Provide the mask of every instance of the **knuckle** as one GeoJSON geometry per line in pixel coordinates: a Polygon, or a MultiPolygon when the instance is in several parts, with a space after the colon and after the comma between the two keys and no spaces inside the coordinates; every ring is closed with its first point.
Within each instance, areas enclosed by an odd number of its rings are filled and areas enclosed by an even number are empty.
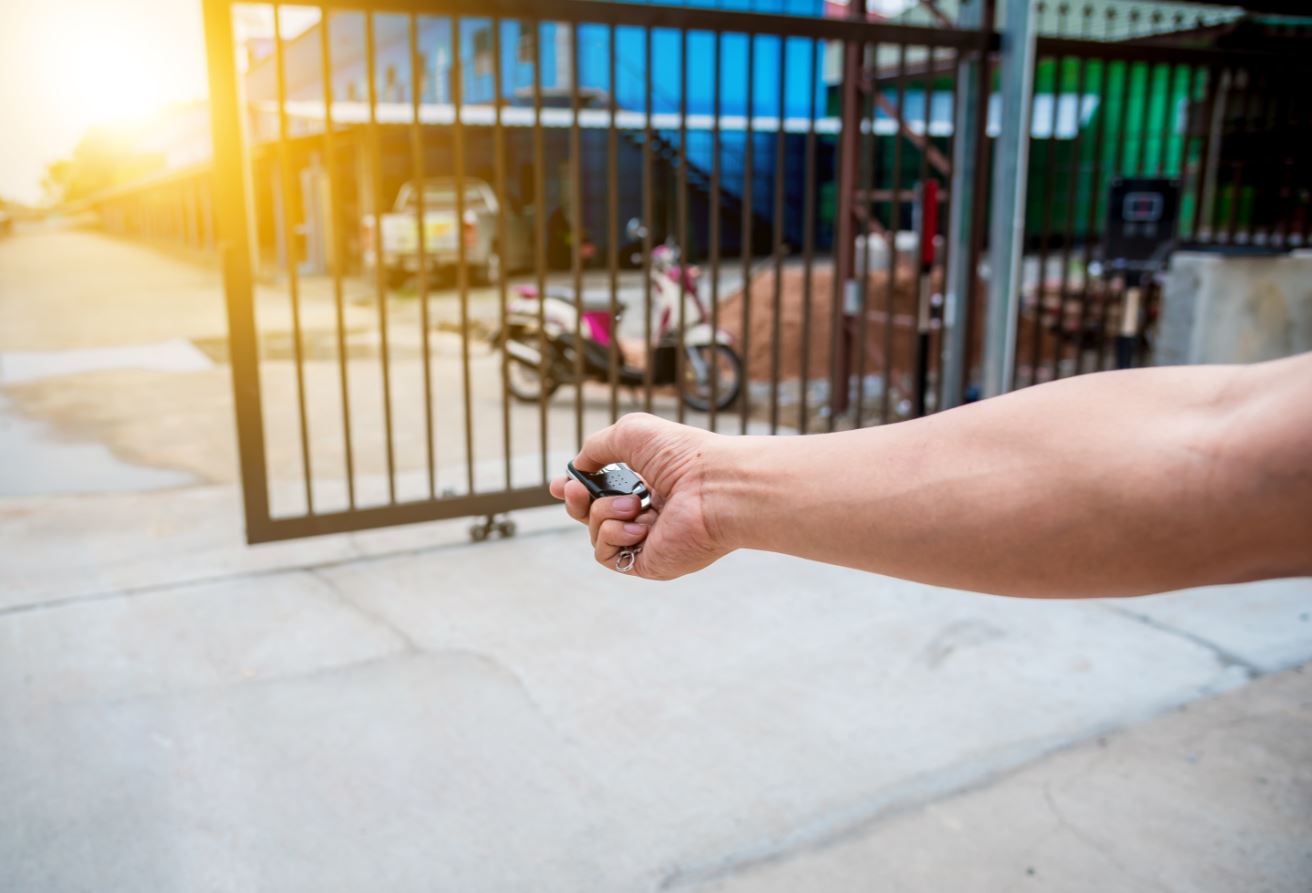
{"type": "Polygon", "coordinates": [[[615,424],[616,433],[626,440],[636,437],[641,437],[652,433],[661,426],[663,420],[654,415],[643,412],[632,412],[621,417],[615,424]]]}

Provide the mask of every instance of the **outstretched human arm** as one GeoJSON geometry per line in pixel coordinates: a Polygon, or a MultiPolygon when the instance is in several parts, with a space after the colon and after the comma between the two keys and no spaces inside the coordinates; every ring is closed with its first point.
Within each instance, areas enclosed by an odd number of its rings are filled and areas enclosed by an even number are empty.
{"type": "Polygon", "coordinates": [[[987,592],[1036,597],[1085,597],[1142,594],[1198,585],[1312,573],[1312,354],[1250,366],[1154,368],[1073,377],[920,419],[876,428],[807,437],[725,437],[642,415],[629,416],[588,439],[575,464],[591,470],[611,461],[625,461],[646,478],[657,498],[656,509],[637,517],[637,506],[612,498],[589,505],[583,486],[560,478],[551,487],[575,518],[589,524],[598,561],[611,565],[620,548],[644,544],[634,571],[645,578],[669,579],[702,568],[737,547],[768,550],[925,582],[987,592]]]}

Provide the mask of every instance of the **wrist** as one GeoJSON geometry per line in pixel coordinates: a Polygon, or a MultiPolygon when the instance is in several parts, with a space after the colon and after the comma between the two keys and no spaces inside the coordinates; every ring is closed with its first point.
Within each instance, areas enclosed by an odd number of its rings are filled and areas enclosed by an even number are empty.
{"type": "Polygon", "coordinates": [[[787,489],[778,486],[782,468],[772,457],[780,445],[778,439],[769,437],[716,435],[713,449],[707,451],[703,482],[703,510],[709,533],[725,553],[741,548],[771,549],[772,511],[787,489]]]}

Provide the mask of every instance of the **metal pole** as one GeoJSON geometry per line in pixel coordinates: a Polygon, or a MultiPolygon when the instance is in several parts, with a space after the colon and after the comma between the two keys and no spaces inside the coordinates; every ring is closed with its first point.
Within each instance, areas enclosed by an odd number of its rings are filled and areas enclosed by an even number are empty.
{"type": "Polygon", "coordinates": [[[207,46],[211,122],[217,202],[218,246],[223,266],[233,393],[247,540],[253,542],[263,539],[269,524],[269,502],[265,460],[263,417],[260,406],[259,346],[254,305],[252,250],[253,230],[249,229],[248,195],[244,188],[245,172],[242,126],[245,109],[240,97],[241,74],[238,68],[230,5],[222,0],[204,0],[203,8],[207,46]]]}
{"type": "MultiPolygon", "coordinates": [[[[987,109],[975,99],[981,92],[981,73],[986,52],[961,56],[957,71],[954,103],[953,152],[947,239],[951,246],[946,274],[941,365],[942,391],[941,406],[945,409],[962,404],[963,384],[968,351],[967,301],[971,282],[976,275],[974,253],[969,250],[975,203],[986,200],[984,196],[974,194],[979,142],[987,138],[983,131],[987,109]]],[[[963,0],[959,8],[958,27],[964,29],[979,29],[985,26],[985,0],[963,0]]]]}
{"type": "MultiPolygon", "coordinates": [[[[1012,388],[1025,218],[1026,188],[1035,46],[1036,18],[1033,14],[1033,0],[1004,0],[999,66],[1000,118],[993,170],[992,209],[990,224],[990,269],[984,352],[984,397],[1003,394],[1012,388]]],[[[1057,114],[1054,108],[1053,127],[1057,127],[1057,114]]]]}
{"type": "MultiPolygon", "coordinates": [[[[860,144],[860,123],[862,119],[861,84],[866,54],[865,44],[849,40],[844,46],[841,92],[841,124],[838,154],[838,213],[835,229],[834,301],[841,306],[842,330],[836,343],[837,353],[833,367],[831,387],[830,423],[832,428],[834,417],[848,411],[853,342],[852,336],[856,282],[854,233],[855,229],[855,196],[860,144]]],[[[866,17],[866,0],[849,0],[848,15],[851,20],[864,21],[866,17]]]]}

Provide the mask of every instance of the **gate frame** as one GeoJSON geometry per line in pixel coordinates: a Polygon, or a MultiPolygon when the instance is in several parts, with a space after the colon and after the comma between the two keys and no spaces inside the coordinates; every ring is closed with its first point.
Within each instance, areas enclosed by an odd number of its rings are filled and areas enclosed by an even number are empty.
{"type": "MultiPolygon", "coordinates": [[[[431,498],[325,512],[308,511],[299,516],[273,517],[270,511],[255,302],[246,154],[242,124],[244,115],[231,11],[239,0],[202,0],[206,37],[217,206],[218,250],[223,270],[246,538],[250,544],[410,523],[496,513],[552,503],[546,483],[448,498],[431,498]]],[[[998,36],[990,30],[937,28],[761,13],[579,0],[555,0],[548,16],[531,0],[449,0],[440,4],[429,0],[323,0],[315,5],[325,14],[341,12],[436,15],[457,20],[465,18],[557,22],[695,31],[808,38],[860,44],[896,43],[987,54],[997,48],[998,36]]]]}

